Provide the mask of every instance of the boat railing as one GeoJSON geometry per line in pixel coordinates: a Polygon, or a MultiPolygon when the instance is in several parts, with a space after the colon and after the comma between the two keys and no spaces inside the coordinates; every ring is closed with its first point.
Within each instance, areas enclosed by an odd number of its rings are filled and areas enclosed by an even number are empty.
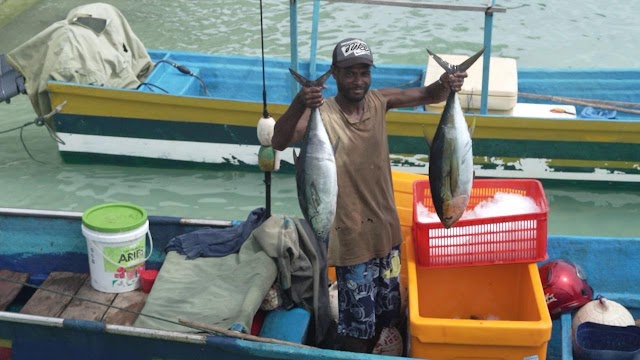
{"type": "MultiPolygon", "coordinates": [[[[443,10],[466,11],[481,11],[485,13],[484,24],[484,37],[483,41],[485,50],[483,57],[481,104],[480,113],[487,114],[488,108],[488,88],[490,65],[493,19],[493,13],[504,13],[507,9],[499,6],[495,6],[495,0],[488,0],[487,6],[456,5],[452,4],[407,2],[401,1],[373,0],[324,0],[330,3],[347,3],[403,7],[436,9],[443,10]]],[[[319,21],[320,15],[320,0],[313,0],[312,26],[311,33],[309,65],[310,78],[315,78],[319,21]]],[[[297,0],[290,0],[290,25],[291,59],[291,68],[299,72],[298,59],[298,40],[297,17],[297,0]]],[[[296,94],[299,89],[298,83],[292,79],[291,84],[292,94],[296,94]]]]}

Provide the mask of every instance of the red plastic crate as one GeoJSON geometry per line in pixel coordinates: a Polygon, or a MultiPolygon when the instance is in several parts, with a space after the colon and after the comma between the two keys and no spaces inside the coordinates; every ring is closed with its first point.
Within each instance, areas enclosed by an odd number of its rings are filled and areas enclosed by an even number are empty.
{"type": "Polygon", "coordinates": [[[419,180],[414,182],[413,225],[412,229],[416,256],[416,265],[422,267],[442,267],[484,265],[504,263],[537,262],[547,259],[547,223],[548,205],[541,182],[531,179],[475,179],[473,185],[467,211],[474,209],[477,204],[492,197],[499,192],[517,194],[532,198],[540,210],[540,212],[502,216],[462,219],[449,229],[445,229],[439,221],[426,223],[418,221],[417,206],[421,204],[428,209],[430,213],[435,213],[428,180],[419,180]]]}

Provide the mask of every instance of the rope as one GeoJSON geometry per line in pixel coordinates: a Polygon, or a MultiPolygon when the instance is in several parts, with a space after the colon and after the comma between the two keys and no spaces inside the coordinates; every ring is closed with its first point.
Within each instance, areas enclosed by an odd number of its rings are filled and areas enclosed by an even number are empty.
{"type": "Polygon", "coordinates": [[[164,63],[168,64],[176,69],[183,74],[191,76],[197,79],[200,83],[203,89],[204,93],[204,95],[208,97],[209,93],[205,83],[200,76],[197,75],[192,71],[185,66],[181,65],[169,60],[163,59],[159,59],[155,64],[164,63]]]}
{"type": "Polygon", "coordinates": [[[262,71],[263,93],[263,117],[266,118],[270,117],[267,108],[267,98],[266,85],[265,64],[264,45],[263,22],[263,11],[262,0],[260,0],[260,23],[261,45],[262,67],[262,71]]]}
{"type": "Polygon", "coordinates": [[[144,82],[139,85],[138,86],[136,89],[140,89],[140,87],[145,86],[146,86],[154,93],[153,88],[156,88],[164,92],[165,93],[169,93],[167,90],[161,87],[151,83],[144,82]]]}
{"type": "Polygon", "coordinates": [[[28,149],[24,140],[23,131],[25,127],[32,125],[40,126],[44,126],[47,130],[50,137],[55,141],[60,144],[64,145],[66,143],[56,135],[55,131],[51,127],[48,120],[53,116],[61,111],[67,102],[66,100],[54,108],[51,112],[43,116],[37,118],[30,122],[25,123],[20,126],[2,131],[0,131],[0,134],[8,133],[12,131],[19,130],[19,137],[22,145],[25,151],[29,156],[33,160],[37,162],[43,164],[47,163],[38,160],[32,155],[28,149]]]}
{"type": "Polygon", "coordinates": [[[548,100],[563,103],[582,106],[590,106],[610,110],[614,110],[634,114],[640,114],[640,110],[630,109],[626,107],[640,108],[640,103],[601,100],[566,97],[558,96],[527,93],[518,93],[518,96],[525,98],[548,100]]]}
{"type": "MultiPolygon", "coordinates": [[[[263,118],[268,118],[270,117],[269,113],[267,109],[267,98],[266,83],[265,64],[264,43],[263,20],[263,7],[262,0],[260,0],[260,26],[262,66],[262,76],[263,88],[262,92],[263,96],[263,118]]],[[[271,215],[271,171],[266,171],[264,175],[265,191],[265,200],[266,218],[269,218],[271,215]]]]}

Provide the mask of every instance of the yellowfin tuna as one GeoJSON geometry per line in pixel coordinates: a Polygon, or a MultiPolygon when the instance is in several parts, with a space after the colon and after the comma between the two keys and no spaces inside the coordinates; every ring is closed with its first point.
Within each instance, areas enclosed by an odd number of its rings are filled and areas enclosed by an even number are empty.
{"type": "MultiPolygon", "coordinates": [[[[462,110],[457,92],[451,91],[448,97],[434,137],[430,144],[429,167],[429,180],[433,204],[439,218],[445,228],[450,228],[461,218],[468,204],[473,180],[473,160],[471,136],[475,123],[469,129],[462,110]]],[[[459,65],[452,65],[428,50],[428,52],[440,66],[444,68],[448,74],[466,71],[484,53],[484,48],[459,65]]]]}

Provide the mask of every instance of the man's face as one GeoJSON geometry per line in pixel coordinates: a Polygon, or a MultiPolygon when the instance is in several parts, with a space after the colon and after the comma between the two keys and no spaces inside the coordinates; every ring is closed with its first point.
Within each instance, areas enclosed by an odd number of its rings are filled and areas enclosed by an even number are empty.
{"type": "Polygon", "coordinates": [[[352,66],[344,68],[336,68],[333,74],[337,84],[338,93],[349,101],[356,102],[363,100],[370,87],[371,79],[370,65],[362,64],[357,64],[352,66]]]}

